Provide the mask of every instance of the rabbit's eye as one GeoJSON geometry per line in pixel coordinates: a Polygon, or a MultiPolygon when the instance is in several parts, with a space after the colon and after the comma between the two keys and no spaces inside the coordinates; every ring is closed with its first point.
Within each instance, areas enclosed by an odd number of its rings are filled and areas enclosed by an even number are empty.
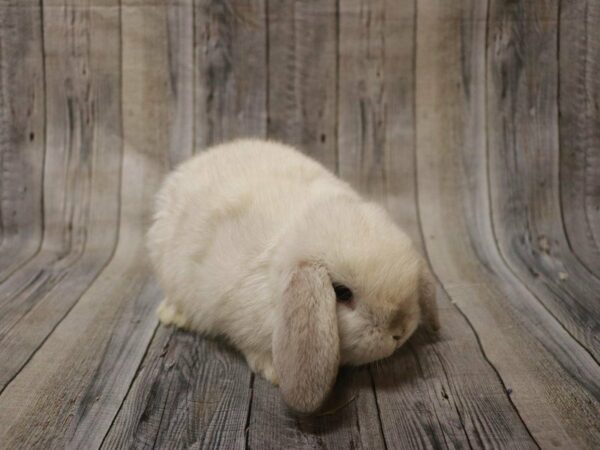
{"type": "Polygon", "coordinates": [[[336,295],[337,301],[343,303],[350,303],[353,298],[353,291],[343,284],[333,283],[333,287],[336,295]]]}

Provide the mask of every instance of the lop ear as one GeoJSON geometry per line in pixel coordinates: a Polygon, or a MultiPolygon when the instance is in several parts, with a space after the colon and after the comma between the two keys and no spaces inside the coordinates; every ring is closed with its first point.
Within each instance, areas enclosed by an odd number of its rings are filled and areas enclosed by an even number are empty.
{"type": "Polygon", "coordinates": [[[296,268],[291,277],[279,306],[278,317],[273,336],[273,362],[283,400],[293,409],[302,413],[314,412],[320,407],[334,384],[339,365],[339,341],[336,310],[336,297],[325,267],[303,263],[296,268]]]}
{"type": "Polygon", "coordinates": [[[440,329],[440,324],[436,298],[436,286],[434,278],[428,268],[424,265],[421,272],[419,287],[419,303],[422,316],[422,320],[430,331],[436,331],[440,329]]]}

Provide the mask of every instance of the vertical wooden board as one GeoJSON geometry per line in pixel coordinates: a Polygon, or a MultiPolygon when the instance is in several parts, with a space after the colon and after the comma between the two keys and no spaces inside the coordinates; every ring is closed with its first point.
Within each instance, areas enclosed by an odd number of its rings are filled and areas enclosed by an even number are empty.
{"type": "MultiPolygon", "coordinates": [[[[123,130],[125,144],[119,238],[119,242],[114,259],[19,374],[0,395],[0,438],[9,448],[18,445],[92,447],[99,446],[120,406],[156,327],[156,320],[153,314],[160,293],[155,282],[150,276],[143,244],[143,237],[155,191],[165,163],[161,159],[167,146],[166,115],[167,96],[166,51],[164,7],[141,8],[122,7],[123,51],[123,130]],[[139,39],[141,29],[145,31],[143,39],[139,39]]],[[[107,7],[106,11],[119,11],[107,7]]]]}
{"type": "Polygon", "coordinates": [[[250,400],[250,372],[242,356],[227,348],[223,343],[205,339],[193,333],[174,330],[160,326],[118,416],[103,443],[103,448],[116,448],[150,446],[160,448],[244,448],[245,436],[244,426],[232,427],[232,423],[245,424],[247,416],[247,406],[250,400]]]}
{"type": "Polygon", "coordinates": [[[42,204],[43,165],[45,148],[44,143],[45,119],[44,56],[42,30],[42,13],[39,5],[25,5],[17,0],[0,3],[0,240],[0,282],[35,254],[41,244],[43,223],[42,204]]]}
{"type": "MultiPolygon", "coordinates": [[[[246,440],[245,434],[251,399],[251,374],[241,356],[221,346],[224,344],[160,326],[148,349],[140,370],[104,442],[104,447],[110,448],[124,445],[170,447],[174,446],[243,448],[246,440]],[[171,350],[163,349],[167,344],[171,350]]],[[[266,78],[259,76],[260,67],[256,68],[257,74],[243,77],[244,71],[235,64],[220,73],[222,58],[229,60],[233,55],[248,55],[248,60],[261,61],[265,58],[266,26],[263,7],[255,3],[222,4],[209,2],[195,2],[194,7],[194,32],[180,32],[172,37],[172,45],[182,49],[191,45],[187,41],[193,34],[196,59],[194,71],[196,142],[201,142],[195,150],[200,151],[204,146],[243,135],[244,130],[255,136],[266,136],[266,78]],[[224,76],[216,77],[214,70],[224,76]]],[[[179,102],[186,102],[191,91],[184,85],[187,76],[185,68],[177,72],[181,78],[173,83],[185,89],[173,99],[176,111],[183,107],[179,102]]],[[[191,139],[191,129],[183,125],[184,141],[191,139]]],[[[181,12],[169,11],[169,18],[181,18],[181,12]]],[[[170,148],[170,155],[179,158],[179,148],[170,148]]],[[[170,64],[185,65],[185,61],[171,59],[170,64]]],[[[180,3],[169,8],[188,8],[180,3]]]]}
{"type": "Polygon", "coordinates": [[[344,13],[340,15],[339,88],[339,161],[340,175],[368,196],[383,202],[410,232],[413,238],[417,238],[414,206],[413,173],[414,120],[413,116],[414,88],[414,28],[415,8],[412,1],[393,2],[384,0],[372,1],[353,0],[344,3],[344,13]]]}
{"type": "Polygon", "coordinates": [[[84,250],[89,223],[91,187],[93,126],[88,126],[94,119],[93,103],[95,99],[90,95],[92,87],[91,55],[89,51],[90,38],[89,31],[91,12],[89,8],[82,8],[76,0],[69,3],[47,2],[44,8],[44,36],[46,83],[48,90],[46,96],[47,109],[46,144],[48,148],[44,171],[44,248],[78,257],[84,250]]]}
{"type": "Polygon", "coordinates": [[[0,390],[12,378],[71,308],[107,263],[113,252],[117,238],[119,170],[121,161],[119,21],[118,9],[112,8],[82,8],[73,3],[57,5],[48,3],[44,16],[47,103],[48,122],[47,126],[48,160],[45,169],[45,194],[46,229],[42,251],[2,286],[3,299],[0,303],[0,359],[3,363],[0,378],[0,390]]]}
{"type": "Polygon", "coordinates": [[[426,1],[419,4],[417,31],[417,88],[416,92],[417,120],[418,206],[427,250],[432,265],[453,302],[462,312],[477,335],[485,355],[512,394],[510,398],[538,444],[543,447],[597,446],[598,433],[593,423],[598,414],[597,393],[597,364],[566,332],[508,269],[498,253],[491,223],[486,164],[485,89],[485,11],[477,1],[447,4],[426,1]],[[476,11],[473,22],[458,21],[465,11],[476,11]]]}
{"type": "MultiPolygon", "coordinates": [[[[295,146],[334,170],[337,164],[337,129],[337,41],[336,0],[307,1],[303,0],[270,0],[267,5],[269,21],[268,40],[268,81],[269,85],[268,98],[268,137],[295,146]]],[[[346,2],[340,2],[340,15],[345,14],[346,2]]]]}
{"type": "Polygon", "coordinates": [[[564,234],[560,205],[557,91],[558,69],[557,41],[558,5],[556,1],[542,5],[490,3],[488,79],[488,138],[491,204],[494,229],[500,250],[510,267],[569,332],[576,339],[599,360],[600,356],[600,305],[597,300],[597,294],[600,290],[600,280],[589,272],[572,253],[564,234]]]}
{"type": "Polygon", "coordinates": [[[242,0],[218,2],[210,0],[194,0],[195,68],[195,151],[199,151],[210,145],[236,138],[249,137],[265,137],[267,91],[263,88],[267,82],[267,36],[265,28],[265,0],[242,0]]]}
{"type": "MultiPolygon", "coordinates": [[[[381,2],[358,2],[349,7],[349,14],[341,17],[341,44],[340,67],[344,67],[340,80],[340,167],[343,176],[369,196],[384,201],[394,218],[419,243],[420,235],[416,220],[414,158],[414,53],[415,11],[412,2],[397,8],[396,4],[381,2]]],[[[419,344],[415,350],[412,343],[389,360],[375,364],[373,378],[384,436],[388,447],[452,448],[472,445],[531,445],[531,440],[518,415],[513,409],[502,385],[480,351],[476,336],[468,329],[468,325],[452,307],[445,295],[439,299],[445,326],[437,341],[427,341],[421,332],[411,341],[419,344]],[[460,361],[457,369],[441,362],[439,357],[441,353],[460,361]],[[481,381],[474,390],[473,383],[463,376],[466,372],[481,381]]],[[[472,11],[464,11],[467,21],[474,25],[468,16],[472,11]]]]}
{"type": "MultiPolygon", "coordinates": [[[[85,12],[76,16],[76,12],[65,5],[59,7],[55,4],[48,9],[49,16],[44,22],[44,60],[47,71],[44,82],[48,89],[46,102],[49,121],[46,125],[46,143],[49,149],[45,158],[44,177],[44,241],[41,254],[15,277],[3,285],[3,291],[11,293],[23,290],[23,278],[35,278],[39,276],[39,272],[56,261],[69,266],[82,255],[87,233],[90,200],[92,160],[91,132],[94,126],[87,126],[92,120],[88,91],[91,86],[89,72],[89,56],[86,52],[85,26],[88,16],[85,12]],[[67,25],[60,14],[64,15],[68,12],[73,14],[72,21],[67,25]]],[[[5,304],[7,300],[21,308],[30,307],[25,302],[14,299],[13,295],[3,296],[3,308],[13,306],[5,304]]],[[[1,315],[12,320],[13,314],[5,313],[1,315]]]]}
{"type": "Polygon", "coordinates": [[[167,8],[167,27],[169,70],[169,84],[170,88],[169,105],[169,140],[168,155],[171,169],[194,153],[194,68],[194,9],[193,0],[170,1],[167,8]]]}
{"type": "Polygon", "coordinates": [[[563,217],[569,242],[580,259],[596,276],[600,275],[600,159],[599,155],[600,143],[600,78],[600,40],[597,29],[600,29],[600,5],[595,1],[566,0],[561,3],[558,31],[559,73],[559,95],[558,99],[560,142],[560,183],[563,217]]]}

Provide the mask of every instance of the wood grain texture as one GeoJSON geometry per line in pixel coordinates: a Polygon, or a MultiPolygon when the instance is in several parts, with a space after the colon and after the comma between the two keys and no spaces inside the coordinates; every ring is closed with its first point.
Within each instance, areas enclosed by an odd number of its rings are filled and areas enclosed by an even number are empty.
{"type": "Polygon", "coordinates": [[[347,368],[342,371],[332,394],[317,416],[301,416],[291,413],[284,405],[277,389],[268,382],[258,376],[254,378],[251,415],[248,430],[248,448],[330,448],[335,449],[358,448],[384,448],[385,444],[380,428],[378,412],[368,368],[354,369],[347,368]]]}
{"type": "Polygon", "coordinates": [[[151,344],[125,401],[103,444],[103,448],[139,448],[146,447],[169,448],[244,448],[246,423],[251,394],[250,388],[251,374],[242,356],[229,349],[221,342],[214,342],[190,333],[160,326],[151,344]]]}
{"type": "MultiPolygon", "coordinates": [[[[17,445],[46,447],[97,447],[104,437],[127,391],[156,325],[153,310],[159,298],[156,282],[150,276],[143,245],[143,232],[147,225],[149,209],[163,167],[161,163],[167,141],[165,129],[166,70],[160,65],[165,59],[165,31],[162,8],[142,9],[123,7],[122,16],[123,44],[122,50],[123,72],[123,132],[124,148],[121,193],[119,241],[113,260],[25,367],[0,395],[0,441],[10,448],[17,445]],[[144,39],[136,39],[136,30],[151,29],[154,34],[144,33],[144,39]]],[[[119,13],[117,8],[101,8],[96,13],[119,13]]]]}
{"type": "Polygon", "coordinates": [[[412,149],[414,144],[414,65],[415,9],[412,1],[390,2],[385,0],[371,1],[354,0],[344,3],[344,10],[340,17],[340,48],[339,65],[344,69],[339,75],[339,157],[340,175],[368,196],[386,204],[403,223],[404,227],[416,228],[413,197],[412,149]]]}
{"type": "MultiPolygon", "coordinates": [[[[340,80],[340,137],[345,139],[340,148],[340,166],[342,173],[368,196],[384,202],[397,221],[420,243],[421,239],[416,219],[414,148],[415,144],[414,93],[415,84],[414,23],[415,10],[408,3],[399,9],[386,2],[356,3],[341,20],[341,66],[351,69],[342,73],[340,80]],[[401,124],[399,133],[393,124],[401,124]]],[[[420,332],[405,350],[372,368],[373,380],[385,442],[391,448],[519,447],[532,449],[536,445],[509,399],[504,386],[480,349],[477,337],[467,322],[454,308],[446,295],[441,295],[438,301],[443,312],[444,328],[435,340],[420,332]],[[488,406],[484,409],[480,408],[481,401],[488,406]]]]}
{"type": "Polygon", "coordinates": [[[121,154],[118,11],[80,9],[74,4],[58,6],[50,3],[44,11],[44,44],[47,96],[46,134],[47,156],[44,169],[44,238],[40,252],[2,285],[0,307],[0,357],[9,362],[0,376],[0,391],[18,371],[73,306],[110,259],[116,243],[119,200],[118,183],[121,154]]]}
{"type": "Polygon", "coordinates": [[[266,89],[267,77],[267,35],[265,21],[266,4],[264,0],[227,1],[195,0],[194,4],[195,89],[195,151],[200,151],[213,144],[241,137],[265,137],[267,93],[266,89]]]}
{"type": "Polygon", "coordinates": [[[600,8],[591,0],[533,2],[404,0],[223,0],[67,0],[0,0],[0,448],[596,448],[600,446],[599,285],[599,78],[600,8]],[[367,367],[342,369],[331,397],[318,416],[297,416],[284,407],[276,387],[250,372],[240,354],[220,342],[159,325],[153,312],[162,294],[150,269],[143,244],[154,193],[167,170],[213,143],[246,136],[269,137],[298,146],[387,209],[423,251],[437,279],[442,331],[435,337],[420,331],[393,357],[367,367]]]}
{"type": "Polygon", "coordinates": [[[169,85],[170,89],[168,118],[169,122],[169,145],[168,149],[169,163],[171,169],[194,153],[194,117],[194,88],[195,82],[194,75],[195,71],[194,44],[194,0],[181,0],[177,2],[169,2],[167,8],[167,26],[169,85]]]}
{"type": "MultiPolygon", "coordinates": [[[[222,343],[216,343],[160,325],[148,348],[140,369],[114,422],[103,443],[104,448],[120,448],[124,446],[195,448],[244,448],[252,394],[251,388],[252,376],[241,356],[233,351],[221,348],[222,343]]],[[[207,145],[247,134],[264,138],[266,134],[266,77],[259,76],[242,78],[244,68],[231,66],[231,58],[248,53],[257,42],[262,42],[262,52],[266,51],[266,24],[263,7],[257,2],[236,5],[233,10],[226,4],[196,1],[193,6],[196,32],[171,34],[174,46],[185,49],[192,44],[202,62],[193,75],[197,95],[194,100],[195,117],[191,122],[198,124],[195,130],[187,125],[190,121],[186,116],[171,132],[185,134],[175,138],[188,143],[196,130],[196,151],[201,151],[207,145]]],[[[184,83],[188,76],[186,68],[178,72],[178,83],[184,83]]],[[[182,17],[180,12],[170,11],[171,20],[182,17]]],[[[176,158],[182,156],[180,147],[173,147],[176,158]]],[[[178,100],[187,104],[186,96],[182,95],[178,100]]],[[[174,30],[177,24],[170,22],[170,29],[174,30]]],[[[260,52],[254,51],[256,57],[260,62],[260,52]]]]}
{"type": "Polygon", "coordinates": [[[475,334],[464,318],[451,305],[447,297],[443,294],[439,299],[445,314],[444,329],[438,337],[434,338],[420,331],[404,349],[388,361],[375,365],[373,375],[384,435],[389,448],[537,448],[536,442],[512,404],[506,388],[482,353],[475,334]]]}
{"type": "Polygon", "coordinates": [[[492,3],[490,7],[488,101],[488,138],[490,191],[494,232],[500,251],[510,268],[532,291],[568,332],[591,352],[596,361],[600,361],[600,323],[592,318],[600,315],[600,304],[597,300],[600,289],[600,280],[591,274],[572,253],[565,236],[560,213],[557,78],[558,69],[557,40],[558,2],[549,2],[540,7],[532,5],[509,5],[492,3]],[[541,66],[547,67],[544,71],[537,70],[541,66]]]}
{"type": "Polygon", "coordinates": [[[19,8],[16,0],[0,4],[0,280],[4,280],[38,251],[41,244],[43,229],[43,167],[45,151],[45,99],[42,14],[40,8],[19,8]]]}
{"type": "Polygon", "coordinates": [[[559,74],[559,87],[558,96],[560,161],[560,188],[563,212],[563,219],[568,239],[573,250],[590,271],[599,277],[600,259],[600,158],[599,154],[600,142],[600,81],[598,75],[600,68],[600,39],[597,31],[600,26],[600,5],[595,1],[565,0],[561,5],[558,30],[559,74]]]}
{"type": "Polygon", "coordinates": [[[418,203],[423,233],[431,263],[452,300],[460,309],[476,332],[486,355],[511,393],[510,398],[540,447],[571,446],[593,447],[598,440],[597,427],[593,424],[598,414],[597,391],[598,365],[584,348],[579,345],[507,266],[498,249],[492,226],[486,147],[486,71],[498,66],[486,66],[485,25],[504,23],[510,29],[511,21],[485,21],[488,11],[479,3],[463,2],[442,7],[434,2],[425,2],[419,5],[417,45],[417,72],[427,75],[417,79],[417,149],[418,203]],[[571,407],[577,411],[577,417],[573,416],[571,407]],[[469,21],[468,11],[474,14],[469,21]]]}
{"type": "Polygon", "coordinates": [[[268,130],[269,138],[296,145],[331,169],[335,169],[337,162],[337,132],[336,128],[337,100],[336,82],[338,74],[337,60],[338,56],[337,39],[336,0],[320,0],[308,2],[304,0],[271,0],[267,2],[268,24],[268,113],[269,117],[268,130]]]}

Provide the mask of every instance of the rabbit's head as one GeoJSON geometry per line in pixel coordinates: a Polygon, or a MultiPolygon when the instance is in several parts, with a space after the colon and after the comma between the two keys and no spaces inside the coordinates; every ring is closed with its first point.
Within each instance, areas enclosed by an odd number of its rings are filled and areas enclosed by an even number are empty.
{"type": "Polygon", "coordinates": [[[434,330],[439,328],[434,282],[423,260],[406,234],[397,227],[381,207],[354,199],[325,200],[309,208],[291,225],[277,245],[274,272],[275,287],[282,299],[273,336],[273,359],[283,398],[293,408],[302,412],[314,411],[319,407],[334,383],[340,364],[360,365],[389,356],[410,337],[421,322],[434,330]]]}

